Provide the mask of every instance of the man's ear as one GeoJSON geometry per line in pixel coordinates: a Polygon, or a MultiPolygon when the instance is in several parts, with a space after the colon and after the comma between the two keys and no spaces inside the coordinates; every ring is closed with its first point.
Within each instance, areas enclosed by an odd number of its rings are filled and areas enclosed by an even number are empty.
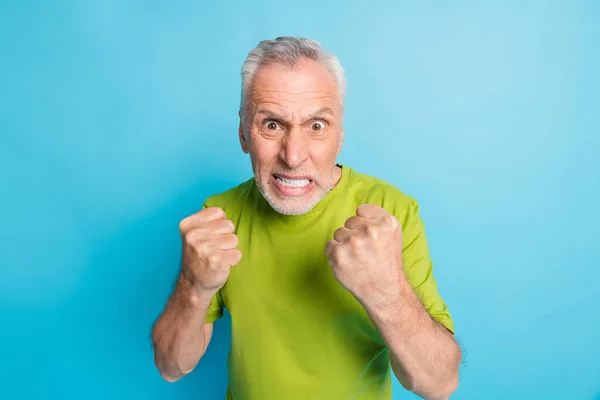
{"type": "Polygon", "coordinates": [[[340,141],[338,147],[336,156],[340,154],[342,147],[344,139],[344,132],[342,129],[340,136],[340,141]]]}
{"type": "Polygon", "coordinates": [[[239,138],[242,149],[245,154],[248,154],[249,150],[249,149],[244,130],[244,125],[243,116],[241,112],[241,110],[238,114],[240,122],[239,123],[239,130],[238,135],[239,133],[239,138]]]}
{"type": "Polygon", "coordinates": [[[336,158],[340,153],[343,145],[344,137],[344,125],[343,127],[344,111],[342,106],[341,115],[341,120],[340,118],[341,124],[341,128],[340,139],[336,155],[336,158]]]}

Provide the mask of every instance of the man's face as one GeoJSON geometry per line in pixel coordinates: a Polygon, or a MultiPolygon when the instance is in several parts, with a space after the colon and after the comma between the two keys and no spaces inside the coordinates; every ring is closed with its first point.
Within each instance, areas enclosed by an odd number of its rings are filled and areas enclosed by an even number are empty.
{"type": "Polygon", "coordinates": [[[254,75],[246,106],[245,121],[240,121],[240,139],[243,151],[250,155],[257,186],[264,197],[277,212],[288,215],[301,215],[311,210],[339,180],[341,173],[335,164],[343,141],[342,108],[335,81],[325,68],[315,61],[306,59],[299,62],[294,69],[273,65],[260,66],[254,75]]]}

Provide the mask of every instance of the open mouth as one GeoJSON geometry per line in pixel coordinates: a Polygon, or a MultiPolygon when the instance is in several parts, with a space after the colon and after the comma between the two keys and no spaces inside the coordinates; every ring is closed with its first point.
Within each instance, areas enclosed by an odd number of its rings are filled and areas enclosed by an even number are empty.
{"type": "Polygon", "coordinates": [[[308,186],[311,182],[311,180],[310,179],[302,178],[296,178],[292,179],[288,178],[284,178],[274,174],[274,178],[278,181],[277,182],[284,186],[292,188],[300,188],[308,186]]]}
{"type": "Polygon", "coordinates": [[[311,191],[314,185],[314,181],[307,176],[290,176],[275,174],[273,174],[272,177],[275,186],[282,195],[286,196],[295,197],[302,196],[306,194],[311,191]]]}

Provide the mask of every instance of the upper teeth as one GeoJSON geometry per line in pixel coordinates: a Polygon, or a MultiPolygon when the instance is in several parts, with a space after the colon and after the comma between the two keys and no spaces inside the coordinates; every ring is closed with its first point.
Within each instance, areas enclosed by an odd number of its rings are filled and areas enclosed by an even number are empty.
{"type": "Polygon", "coordinates": [[[306,186],[311,182],[307,179],[292,179],[282,178],[276,175],[276,179],[284,186],[289,187],[304,187],[306,186]]]}

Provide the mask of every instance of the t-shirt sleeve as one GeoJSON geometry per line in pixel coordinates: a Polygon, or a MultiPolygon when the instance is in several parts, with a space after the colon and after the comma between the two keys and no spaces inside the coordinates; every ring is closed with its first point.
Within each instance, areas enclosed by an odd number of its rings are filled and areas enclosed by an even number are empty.
{"type": "Polygon", "coordinates": [[[454,333],[454,324],[446,304],[439,292],[436,281],[433,274],[433,267],[430,255],[423,222],[419,214],[419,206],[415,199],[411,198],[404,218],[398,218],[402,225],[403,237],[403,261],[404,271],[411,286],[424,307],[433,319],[437,321],[449,330],[454,333]]]}
{"type": "Polygon", "coordinates": [[[222,317],[223,313],[223,305],[221,291],[220,289],[213,297],[209,306],[205,320],[205,323],[211,323],[217,320],[222,317]]]}

